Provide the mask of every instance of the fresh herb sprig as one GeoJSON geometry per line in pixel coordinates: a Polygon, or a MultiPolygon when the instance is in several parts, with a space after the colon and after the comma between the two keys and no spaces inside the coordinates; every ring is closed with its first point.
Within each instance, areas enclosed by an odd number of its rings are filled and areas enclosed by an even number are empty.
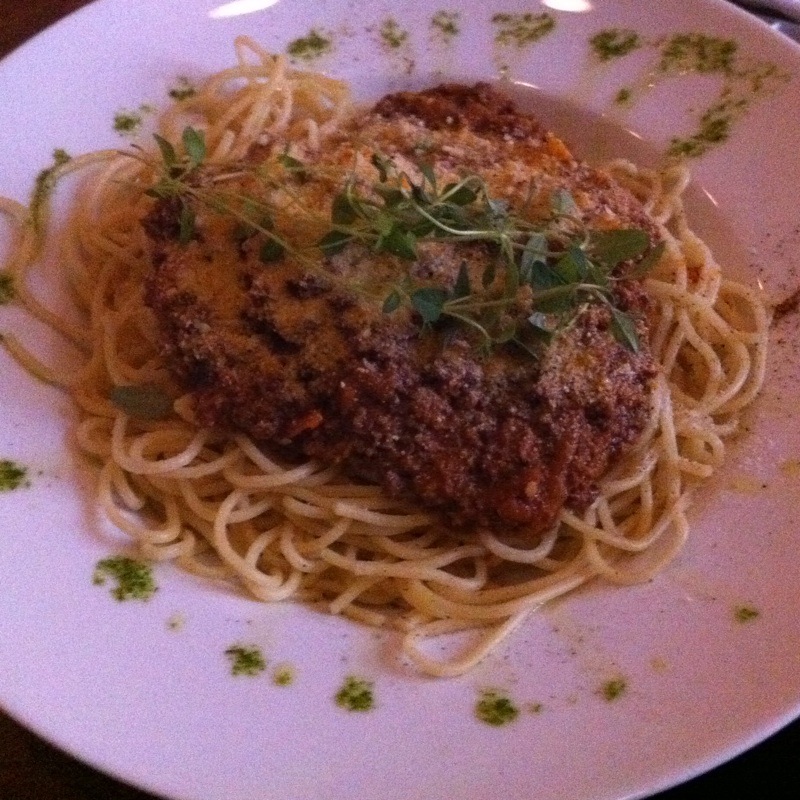
{"type": "MultiPolygon", "coordinates": [[[[272,209],[268,204],[249,196],[241,196],[205,186],[201,172],[201,167],[207,167],[207,148],[203,132],[187,126],[182,133],[182,145],[183,155],[179,155],[172,143],[158,134],[153,134],[161,156],[161,163],[156,165],[160,178],[144,193],[154,198],[172,201],[178,205],[178,241],[184,246],[197,237],[197,205],[205,206],[219,213],[229,215],[239,221],[233,237],[240,243],[256,234],[262,234],[264,240],[259,252],[260,261],[267,263],[279,260],[286,252],[287,244],[276,232],[273,220],[272,209]]],[[[240,168],[231,173],[222,173],[210,177],[220,180],[230,180],[243,174],[240,168]]]]}
{"type": "Polygon", "coordinates": [[[652,248],[646,231],[636,228],[596,231],[585,227],[573,198],[564,188],[553,192],[549,218],[535,223],[511,211],[506,200],[492,197],[484,180],[472,174],[440,187],[433,169],[426,163],[417,164],[420,177],[414,180],[407,172],[398,170],[393,160],[375,153],[371,159],[379,178],[365,193],[352,177],[332,200],[331,229],[318,243],[326,254],[335,254],[356,241],[378,253],[386,252],[406,260],[417,260],[419,240],[428,239],[486,243],[494,250],[480,278],[480,288],[474,286],[464,261],[451,288],[415,283],[408,273],[393,287],[383,302],[384,313],[392,313],[406,304],[418,314],[424,326],[432,326],[447,317],[477,332],[483,350],[512,341],[530,351],[535,340],[547,339],[586,303],[603,303],[611,314],[611,329],[617,340],[636,352],[639,346],[635,320],[614,303],[614,284],[620,279],[619,266],[626,262],[636,262],[636,276],[646,274],[662,255],[663,245],[652,248]],[[521,301],[532,311],[521,322],[519,310],[521,301]]]}
{"type": "MultiPolygon", "coordinates": [[[[616,339],[634,352],[640,347],[634,317],[616,305],[615,286],[619,279],[644,276],[662,256],[663,244],[652,247],[646,231],[636,228],[598,230],[586,227],[573,196],[564,188],[553,191],[548,214],[528,214],[531,200],[515,211],[505,199],[493,197],[484,179],[473,173],[442,185],[430,163],[416,163],[416,177],[398,168],[394,159],[375,152],[370,159],[378,178],[371,183],[353,173],[346,175],[340,191],[334,196],[327,222],[314,210],[301,208],[300,198],[293,198],[287,177],[302,183],[312,175],[311,168],[286,152],[275,159],[283,180],[260,167],[251,170],[270,189],[280,188],[302,213],[329,229],[312,247],[329,258],[354,243],[411,263],[419,258],[420,242],[432,240],[484,244],[489,255],[479,276],[463,261],[452,285],[444,286],[414,279],[408,269],[381,300],[384,313],[390,314],[405,306],[415,312],[425,329],[450,322],[471,331],[484,351],[511,342],[535,355],[538,343],[548,340],[587,304],[602,304],[609,310],[611,330],[616,339]]],[[[200,172],[206,161],[206,146],[203,134],[187,126],[182,135],[182,155],[165,138],[155,135],[161,158],[159,177],[146,194],[178,204],[179,240],[184,245],[196,237],[196,207],[199,203],[238,220],[235,236],[240,243],[257,233],[264,239],[258,255],[263,263],[275,262],[289,252],[308,268],[320,258],[288,244],[274,226],[274,201],[228,193],[207,186],[209,176],[200,172]]],[[[244,167],[212,175],[217,182],[243,174],[244,167]]]]}
{"type": "Polygon", "coordinates": [[[146,195],[159,199],[176,201],[179,205],[179,241],[185,245],[195,237],[196,212],[191,202],[193,177],[206,159],[206,145],[203,133],[191,127],[185,127],[182,136],[182,144],[185,155],[180,156],[172,143],[158,134],[153,134],[162,158],[161,174],[157,182],[146,191],[146,195]]]}

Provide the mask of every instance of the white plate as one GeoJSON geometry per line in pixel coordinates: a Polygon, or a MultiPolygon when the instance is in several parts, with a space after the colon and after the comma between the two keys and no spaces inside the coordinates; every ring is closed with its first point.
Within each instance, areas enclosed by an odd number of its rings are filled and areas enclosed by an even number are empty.
{"type": "MultiPolygon", "coordinates": [[[[395,659],[396,639],[294,606],[269,607],[161,566],[155,572],[160,589],[149,603],[119,603],[91,580],[95,562],[124,545],[96,519],[90,469],[69,453],[70,404],[2,358],[0,455],[30,466],[32,486],[0,495],[0,573],[3,579],[0,631],[0,700],[18,720],[92,765],[166,797],[192,800],[440,799],[489,797],[588,800],[638,797],[668,787],[739,753],[800,713],[800,565],[793,497],[798,488],[797,322],[786,318],[775,332],[767,386],[743,438],[692,514],[693,533],[685,551],[663,575],[647,585],[623,589],[595,585],[531,619],[502,649],[462,679],[430,680],[413,675],[395,659]],[[259,645],[271,663],[292,664],[297,680],[279,688],[268,677],[233,677],[224,650],[236,643],[259,645]],[[497,688],[523,708],[517,722],[499,729],[476,721],[474,704],[483,688],[497,688]],[[371,713],[347,713],[332,698],[348,674],[373,680],[377,706],[371,713]],[[598,691],[605,681],[624,677],[628,691],[610,703],[598,691]],[[760,615],[746,625],[734,620],[734,610],[753,606],[760,615]],[[175,631],[169,624],[177,614],[185,623],[175,631]]],[[[180,74],[193,79],[231,63],[233,36],[245,32],[276,51],[314,27],[333,36],[334,51],[313,65],[353,81],[361,98],[443,79],[494,79],[505,65],[511,78],[539,88],[542,114],[583,154],[620,153],[653,160],[675,136],[686,136],[719,90],[719,77],[690,72],[658,81],[625,111],[612,99],[618,89],[646,78],[661,38],[688,32],[730,37],[738,43],[737,64],[770,61],[789,76],[774,96],[759,96],[735,123],[729,140],[695,161],[692,206],[697,226],[734,273],[781,298],[798,285],[796,201],[800,178],[800,50],[721,2],[596,0],[586,12],[551,11],[557,22],[554,32],[527,48],[498,46],[493,13],[546,12],[530,2],[466,0],[441,5],[459,10],[460,33],[447,42],[429,26],[435,7],[427,3],[282,0],[268,9],[235,17],[214,17],[215,0],[99,0],[28,43],[0,64],[0,191],[22,200],[56,146],[73,153],[124,142],[111,126],[115,112],[163,102],[180,74]],[[649,42],[635,52],[599,67],[589,54],[588,37],[610,27],[633,28],[649,42]],[[410,37],[399,49],[383,48],[379,25],[391,16],[410,37]],[[603,124],[586,124],[591,114],[606,114],[603,124]]]]}

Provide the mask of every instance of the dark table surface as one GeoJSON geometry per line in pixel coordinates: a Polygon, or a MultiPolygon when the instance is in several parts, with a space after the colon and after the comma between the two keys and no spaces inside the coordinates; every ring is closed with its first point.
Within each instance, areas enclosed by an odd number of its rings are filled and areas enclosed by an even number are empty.
{"type": "MultiPolygon", "coordinates": [[[[0,800],[157,800],[154,796],[127,786],[101,774],[63,753],[24,728],[0,711],[0,800]]],[[[800,722],[796,722],[778,733],[765,742],[734,760],[683,785],[657,795],[653,800],[691,800],[723,798],[727,800],[798,800],[800,796],[800,722]]],[[[88,0],[0,0],[0,57],[63,16],[87,4],[88,0]]]]}

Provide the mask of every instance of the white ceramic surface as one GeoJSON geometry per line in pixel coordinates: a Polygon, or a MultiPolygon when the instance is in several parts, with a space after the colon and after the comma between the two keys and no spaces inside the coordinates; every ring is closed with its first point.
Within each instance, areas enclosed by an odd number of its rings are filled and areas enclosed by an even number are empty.
{"type": "MultiPolygon", "coordinates": [[[[613,800],[645,796],[705,770],[756,743],[800,713],[800,563],[795,498],[800,487],[797,322],[788,317],[776,327],[767,385],[742,437],[692,513],[692,537],[670,569],[645,586],[617,588],[596,584],[530,619],[503,647],[466,677],[435,681],[416,676],[395,657],[397,640],[293,605],[266,606],[161,565],[155,572],[160,591],[147,603],[119,603],[91,580],[95,563],[125,543],[98,520],[92,501],[92,470],[72,454],[69,430],[74,415],[59,392],[35,382],[0,353],[0,454],[30,468],[31,486],[0,495],[0,664],[0,703],[21,722],[94,766],[164,796],[186,800],[415,800],[560,799],[613,800]],[[267,672],[256,678],[233,677],[224,650],[234,644],[258,644],[272,665],[290,663],[297,677],[291,687],[277,687],[267,672]],[[515,723],[498,729],[476,721],[473,705],[486,687],[503,691],[523,709],[515,723]],[[377,706],[371,713],[347,713],[332,698],[348,674],[373,680],[377,706]],[[622,677],[626,693],[610,703],[598,691],[606,680],[622,677]],[[758,609],[759,617],[743,625],[733,612],[744,605],[758,609]]],[[[164,102],[178,75],[196,79],[231,62],[233,36],[246,32],[277,52],[313,27],[332,35],[335,50],[312,66],[351,80],[362,99],[439,80],[494,80],[503,66],[531,106],[589,158],[618,153],[656,161],[672,137],[688,133],[719,90],[719,77],[689,73],[662,80],[624,111],[612,101],[617,90],[647,76],[661,38],[686,31],[734,38],[740,64],[773,63],[789,76],[773,96],[758,99],[735,124],[730,139],[693,163],[692,209],[697,226],[737,277],[763,284],[770,297],[783,298],[798,286],[797,188],[800,184],[800,50],[722,2],[596,0],[586,12],[553,11],[557,29],[537,43],[521,49],[497,45],[493,13],[547,12],[535,3],[506,0],[427,3],[283,0],[264,10],[234,17],[211,16],[219,0],[99,0],[28,43],[0,64],[0,192],[22,200],[57,146],[71,153],[128,143],[112,130],[115,112],[164,102]],[[590,57],[588,37],[609,26],[637,29],[651,45],[601,66],[590,57]],[[458,8],[460,33],[447,43],[429,26],[433,12],[458,8]],[[379,25],[391,16],[411,36],[398,50],[382,48],[379,25]]],[[[0,330],[20,323],[12,310],[0,308],[0,330]]],[[[58,345],[42,333],[39,345],[46,356],[58,345]]]]}

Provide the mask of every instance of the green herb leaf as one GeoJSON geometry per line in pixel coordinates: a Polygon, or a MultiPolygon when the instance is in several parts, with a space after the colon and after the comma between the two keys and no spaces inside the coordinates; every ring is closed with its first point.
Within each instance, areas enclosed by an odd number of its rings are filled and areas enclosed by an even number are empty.
{"type": "Polygon", "coordinates": [[[378,195],[382,198],[386,207],[391,208],[397,208],[408,199],[403,191],[397,188],[380,184],[376,184],[373,188],[378,195]]]}
{"type": "Polygon", "coordinates": [[[417,166],[424,178],[430,186],[432,191],[436,194],[437,188],[437,184],[436,177],[431,164],[427,162],[419,162],[417,166]]]}
{"type": "Polygon", "coordinates": [[[111,402],[129,416],[146,420],[157,420],[164,419],[172,413],[173,401],[163,389],[156,385],[140,385],[114,386],[109,395],[111,402]]]}
{"type": "Polygon", "coordinates": [[[191,127],[186,127],[183,132],[182,138],[183,145],[192,167],[197,167],[204,161],[206,154],[206,147],[204,134],[191,127]]]}
{"type": "Polygon", "coordinates": [[[292,172],[305,174],[306,168],[304,164],[299,160],[289,155],[285,150],[283,153],[278,156],[277,161],[286,169],[292,172]]]}
{"type": "Polygon", "coordinates": [[[583,282],[587,275],[589,270],[589,262],[586,255],[580,247],[573,246],[558,260],[554,267],[554,271],[564,284],[571,284],[583,282]]]}
{"type": "Polygon", "coordinates": [[[492,336],[492,343],[496,345],[504,344],[515,338],[517,327],[516,323],[513,321],[506,321],[497,333],[492,336]]]}
{"type": "Polygon", "coordinates": [[[528,238],[520,258],[520,281],[524,284],[534,286],[536,279],[536,271],[546,267],[549,250],[546,237],[541,233],[535,232],[528,238]]]}
{"type": "Polygon", "coordinates": [[[285,251],[284,245],[273,237],[264,242],[259,251],[259,260],[263,263],[273,263],[283,258],[285,251]]]}
{"type": "Polygon", "coordinates": [[[412,184],[411,189],[411,196],[415,202],[424,207],[429,206],[433,204],[433,197],[425,190],[424,185],[412,184]]]}
{"type": "Polygon", "coordinates": [[[592,257],[610,269],[625,261],[633,259],[643,254],[650,245],[649,237],[644,230],[632,228],[602,231],[594,231],[590,234],[588,248],[592,257]]]}
{"type": "Polygon", "coordinates": [[[462,261],[459,270],[456,281],[451,295],[451,299],[461,299],[469,296],[472,292],[466,262],[462,261]]]}
{"type": "Polygon", "coordinates": [[[181,245],[186,245],[194,238],[196,230],[195,224],[196,222],[196,215],[194,210],[188,204],[184,203],[181,208],[179,220],[179,241],[181,245]]]}
{"type": "MultiPolygon", "coordinates": [[[[473,216],[467,208],[449,202],[437,205],[435,211],[435,215],[438,222],[448,227],[464,231],[472,229],[474,221],[473,216]]],[[[429,232],[442,233],[436,226],[423,219],[423,223],[428,226],[429,232]]]]}
{"type": "Polygon", "coordinates": [[[568,312],[573,308],[573,301],[575,293],[571,287],[562,285],[544,291],[540,294],[534,293],[533,303],[533,307],[538,311],[545,314],[560,314],[568,312]]]}
{"type": "MultiPolygon", "coordinates": [[[[524,341],[523,339],[516,335],[510,342],[521,349],[531,357],[537,361],[542,354],[536,346],[524,341]]],[[[550,338],[550,336],[546,334],[541,335],[542,342],[546,343],[550,338]]]]}
{"type": "Polygon", "coordinates": [[[661,259],[666,249],[666,242],[660,241],[629,273],[625,276],[632,279],[640,279],[649,273],[658,263],[661,259]]]}
{"type": "Polygon", "coordinates": [[[424,324],[431,324],[436,322],[442,314],[447,296],[446,292],[437,288],[422,288],[416,290],[412,293],[410,298],[411,304],[414,309],[420,316],[424,324]]]}
{"type": "Polygon", "coordinates": [[[157,134],[152,134],[159,148],[164,165],[168,170],[177,165],[178,161],[177,153],[171,143],[163,137],[157,134]]]}
{"type": "Polygon", "coordinates": [[[469,205],[478,199],[478,194],[463,182],[457,183],[450,183],[445,186],[442,195],[442,199],[445,199],[451,203],[461,206],[469,205]]]}
{"type": "Polygon", "coordinates": [[[354,222],[358,218],[358,214],[347,191],[344,191],[337,194],[333,199],[331,213],[331,221],[337,225],[348,225],[354,222]]]}
{"type": "Polygon", "coordinates": [[[633,352],[637,353],[639,349],[639,340],[636,328],[635,322],[630,315],[610,305],[610,310],[612,318],[611,325],[611,331],[617,341],[625,346],[633,352]]]}
{"type": "Polygon", "coordinates": [[[169,178],[164,177],[160,179],[149,189],[145,191],[145,195],[159,199],[177,196],[180,192],[180,188],[173,183],[169,178]]]}
{"type": "Polygon", "coordinates": [[[371,158],[371,162],[378,172],[380,182],[384,183],[388,180],[389,172],[393,167],[393,163],[390,159],[374,152],[371,158]]]}
{"type": "Polygon", "coordinates": [[[552,193],[551,200],[551,208],[554,214],[558,215],[575,216],[578,214],[578,207],[573,197],[569,191],[560,187],[552,193]]]}
{"type": "Polygon", "coordinates": [[[353,240],[352,234],[343,231],[333,230],[320,239],[317,245],[325,255],[333,255],[342,251],[348,243],[353,240]]]}
{"type": "Polygon", "coordinates": [[[608,289],[610,281],[610,269],[597,262],[591,261],[587,261],[587,274],[585,278],[585,282],[592,284],[603,290],[608,289]]]}
{"type": "Polygon", "coordinates": [[[402,298],[399,292],[395,290],[390,293],[385,300],[382,307],[382,312],[385,314],[391,314],[400,307],[402,298]]]}
{"type": "Polygon", "coordinates": [[[486,267],[482,276],[482,285],[484,289],[489,287],[494,281],[496,277],[496,265],[494,261],[491,261],[486,267]]]}
{"type": "Polygon", "coordinates": [[[376,250],[388,252],[399,257],[409,260],[415,260],[417,257],[416,244],[416,237],[412,232],[403,230],[401,226],[397,225],[393,225],[387,234],[381,237],[376,244],[376,250]]]}

